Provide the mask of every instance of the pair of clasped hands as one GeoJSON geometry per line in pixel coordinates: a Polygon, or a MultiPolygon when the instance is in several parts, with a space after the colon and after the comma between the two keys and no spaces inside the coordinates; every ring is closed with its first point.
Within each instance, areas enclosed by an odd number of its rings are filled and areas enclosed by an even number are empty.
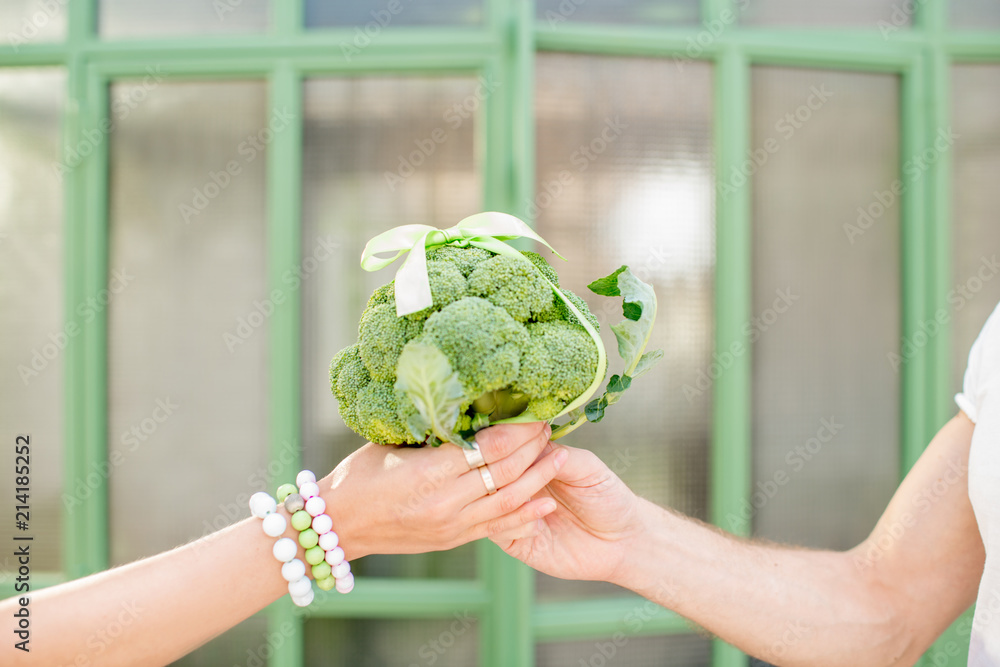
{"type": "Polygon", "coordinates": [[[342,461],[327,480],[331,493],[367,501],[356,506],[348,525],[341,527],[350,559],[372,553],[413,553],[449,549],[477,539],[489,538],[512,556],[541,571],[561,578],[614,581],[629,539],[638,532],[638,497],[592,452],[550,442],[551,426],[541,422],[493,426],[477,433],[476,442],[498,491],[489,495],[482,476],[457,447],[447,444],[437,448],[386,447],[369,443],[342,461]]]}

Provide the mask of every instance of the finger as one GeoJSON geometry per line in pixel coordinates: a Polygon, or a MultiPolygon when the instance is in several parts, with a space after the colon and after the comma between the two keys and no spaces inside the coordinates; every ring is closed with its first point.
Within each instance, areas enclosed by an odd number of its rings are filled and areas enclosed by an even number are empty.
{"type": "MultiPolygon", "coordinates": [[[[486,468],[489,472],[496,487],[501,489],[519,478],[537,461],[539,452],[545,447],[548,440],[547,427],[541,431],[535,432],[534,437],[516,449],[507,457],[487,464],[486,468]]],[[[487,491],[481,470],[476,469],[466,473],[459,478],[458,483],[461,490],[461,498],[464,506],[486,495],[487,491]]]]}
{"type": "Polygon", "coordinates": [[[542,533],[545,524],[543,519],[537,519],[508,530],[498,535],[490,536],[489,539],[505,551],[509,550],[515,541],[536,537],[542,533]]]}
{"type": "Polygon", "coordinates": [[[504,516],[481,523],[472,528],[468,540],[472,540],[503,535],[522,535],[527,536],[540,528],[539,524],[544,517],[556,510],[556,502],[550,498],[542,498],[528,502],[517,510],[504,516]]]}
{"type": "MultiPolygon", "coordinates": [[[[521,424],[503,424],[489,427],[478,432],[475,438],[485,459],[488,464],[504,459],[527,443],[534,440],[542,432],[551,434],[551,428],[547,422],[534,422],[521,424]]],[[[544,437],[547,441],[548,434],[544,437]]]]}
{"type": "Polygon", "coordinates": [[[527,470],[521,478],[501,489],[497,494],[481,498],[470,504],[463,511],[463,521],[473,525],[483,525],[484,535],[499,534],[509,527],[509,523],[500,523],[527,503],[554,478],[568,455],[566,451],[559,450],[546,457],[527,470]]]}

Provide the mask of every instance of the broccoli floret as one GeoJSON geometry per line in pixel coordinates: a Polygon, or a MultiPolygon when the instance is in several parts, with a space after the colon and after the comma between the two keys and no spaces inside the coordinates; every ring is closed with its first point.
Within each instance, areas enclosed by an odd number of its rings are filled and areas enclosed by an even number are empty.
{"type": "Polygon", "coordinates": [[[519,376],[521,352],[528,340],[527,330],[503,309],[477,297],[466,297],[442,309],[426,320],[421,340],[436,346],[446,356],[462,382],[470,402],[482,393],[507,387],[519,376]]]}
{"type": "Polygon", "coordinates": [[[471,294],[485,298],[494,305],[506,310],[509,315],[521,322],[526,322],[536,315],[544,312],[552,307],[554,298],[552,288],[537,270],[529,263],[514,257],[498,255],[480,264],[469,277],[469,290],[471,294]]]}
{"type": "Polygon", "coordinates": [[[524,348],[521,363],[521,372],[513,388],[531,397],[528,408],[535,416],[544,419],[555,416],[571,401],[579,395],[593,382],[598,362],[598,353],[590,336],[582,326],[563,321],[528,324],[529,342],[524,348]]]}
{"type": "Polygon", "coordinates": [[[558,287],[560,285],[558,276],[556,272],[540,254],[530,251],[521,251],[522,254],[551,282],[558,287]]]}
{"type": "Polygon", "coordinates": [[[386,444],[406,444],[418,442],[411,433],[405,422],[401,417],[397,394],[392,382],[372,381],[357,394],[357,402],[350,413],[353,423],[344,418],[348,426],[372,442],[386,444]]]}
{"type": "Polygon", "coordinates": [[[479,264],[491,258],[494,254],[484,249],[473,247],[440,246],[426,252],[427,262],[440,261],[453,264],[460,271],[464,277],[468,277],[479,264]]]}
{"type": "Polygon", "coordinates": [[[371,381],[371,377],[362,360],[358,344],[354,344],[340,351],[332,360],[330,370],[331,388],[340,403],[355,404],[357,393],[371,381]]]}
{"type": "Polygon", "coordinates": [[[364,310],[359,327],[359,344],[361,357],[372,378],[379,381],[390,381],[394,379],[396,363],[405,343],[420,333],[423,322],[397,317],[394,304],[378,304],[364,310]]]}
{"type": "MultiPolygon", "coordinates": [[[[547,321],[567,321],[574,324],[581,324],[579,320],[574,313],[570,310],[562,299],[555,298],[553,306],[537,316],[536,320],[540,322],[547,321]]],[[[590,310],[586,302],[580,297],[568,289],[560,289],[567,299],[583,313],[588,322],[592,325],[595,330],[600,331],[600,326],[596,317],[590,310]]]]}
{"type": "Polygon", "coordinates": [[[465,277],[454,263],[445,261],[428,261],[427,270],[433,305],[418,312],[405,316],[412,320],[423,320],[438,310],[466,296],[468,284],[465,277]]]}

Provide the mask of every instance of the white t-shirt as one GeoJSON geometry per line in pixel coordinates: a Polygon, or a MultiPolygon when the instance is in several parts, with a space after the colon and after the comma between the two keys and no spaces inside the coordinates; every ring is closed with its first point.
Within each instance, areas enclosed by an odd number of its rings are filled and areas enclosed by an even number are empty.
{"type": "Polygon", "coordinates": [[[985,568],[979,589],[971,637],[969,660],[969,667],[1000,666],[1000,305],[990,316],[971,349],[962,392],[955,396],[956,403],[976,425],[972,439],[969,464],[969,494],[986,552],[985,568]]]}

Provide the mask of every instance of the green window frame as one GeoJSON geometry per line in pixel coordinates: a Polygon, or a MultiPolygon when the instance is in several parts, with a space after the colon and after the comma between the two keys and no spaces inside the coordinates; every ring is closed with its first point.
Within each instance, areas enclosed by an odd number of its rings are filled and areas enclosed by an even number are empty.
{"type": "MultiPolygon", "coordinates": [[[[518,204],[533,199],[535,158],[533,101],[535,54],[544,51],[707,60],[714,65],[714,134],[716,174],[737,169],[751,147],[751,68],[759,64],[892,73],[901,78],[901,163],[932,146],[938,128],[949,126],[949,77],[952,64],[1000,63],[1000,32],[950,29],[946,0],[916,1],[913,25],[884,38],[877,29],[780,29],[732,24],[691,57],[685,49],[704,29],[699,25],[662,27],[560,23],[557,28],[536,20],[533,3],[515,0],[485,0],[482,26],[457,28],[402,28],[383,31],[360,58],[344,59],[338,45],[354,38],[351,28],[305,30],[303,0],[274,0],[268,32],[233,36],[191,36],[124,41],[103,40],[96,34],[97,0],[73,0],[69,3],[66,41],[0,48],[0,67],[61,66],[67,71],[68,90],[62,142],[67,151],[109,116],[108,85],[116,79],[145,75],[147,67],[160,65],[172,76],[191,79],[255,77],[268,80],[270,107],[290,109],[295,118],[289,131],[276,134],[267,156],[267,278],[269,287],[280,286],[282,273],[298,265],[301,253],[302,79],[316,74],[357,75],[378,72],[417,74],[466,73],[510,81],[487,99],[478,122],[486,209],[518,211],[518,204]]],[[[470,610],[479,615],[481,665],[523,667],[534,664],[534,643],[611,636],[637,601],[628,597],[567,603],[535,603],[532,572],[485,541],[479,547],[477,580],[369,580],[345,602],[325,600],[309,612],[312,617],[436,618],[470,610]]],[[[946,302],[951,283],[950,157],[944,153],[925,175],[926,188],[908,188],[902,196],[902,335],[908,338],[946,302]]],[[[71,319],[75,305],[104,287],[108,273],[108,147],[106,141],[64,179],[65,316],[71,319]]],[[[107,456],[107,321],[99,316],[70,341],[65,356],[65,490],[107,456]]],[[[711,518],[718,524],[751,496],[751,355],[745,354],[713,384],[711,518]]],[[[741,325],[752,317],[751,189],[749,183],[716,203],[715,348],[721,354],[737,341],[750,347],[741,325]]],[[[939,426],[954,412],[949,393],[952,367],[948,324],[902,368],[901,477],[912,465],[939,426]]],[[[270,321],[269,364],[270,452],[277,458],[282,442],[300,440],[300,306],[298,293],[270,321]]],[[[35,576],[36,583],[49,584],[103,570],[109,565],[107,487],[103,482],[63,525],[62,572],[35,576]]],[[[271,664],[293,667],[303,664],[301,615],[285,600],[267,609],[270,624],[293,623],[293,637],[275,649],[271,664]]],[[[640,629],[642,634],[690,633],[686,621],[664,610],[640,629]]],[[[713,652],[713,667],[748,665],[745,654],[717,640],[713,652]]],[[[737,14],[737,0],[701,0],[702,20],[737,14]]],[[[734,531],[749,536],[749,520],[734,531]]]]}

